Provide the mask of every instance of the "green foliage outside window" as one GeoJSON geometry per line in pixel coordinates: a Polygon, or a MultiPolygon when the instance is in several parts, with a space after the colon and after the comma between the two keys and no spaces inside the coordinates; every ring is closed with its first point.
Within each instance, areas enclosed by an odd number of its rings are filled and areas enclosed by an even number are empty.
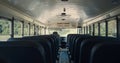
{"type": "Polygon", "coordinates": [[[115,37],[116,37],[117,30],[116,21],[117,20],[110,20],[108,23],[108,36],[115,37]]]}
{"type": "Polygon", "coordinates": [[[17,21],[14,21],[14,34],[19,36],[23,35],[21,33],[22,28],[21,30],[21,22],[17,21]]]}
{"type": "Polygon", "coordinates": [[[106,27],[105,22],[101,22],[103,23],[100,23],[100,36],[105,36],[106,34],[106,27]]]}
{"type": "Polygon", "coordinates": [[[24,25],[24,36],[29,36],[29,26],[26,22],[24,25]]]}
{"type": "Polygon", "coordinates": [[[10,22],[9,21],[1,20],[0,21],[0,35],[9,35],[10,33],[10,22]]]}
{"type": "Polygon", "coordinates": [[[10,21],[5,20],[1,19],[0,20],[0,40],[3,41],[8,39],[9,37],[10,39],[10,21]]]}
{"type": "Polygon", "coordinates": [[[95,36],[98,36],[98,23],[96,23],[95,26],[95,36]]]}

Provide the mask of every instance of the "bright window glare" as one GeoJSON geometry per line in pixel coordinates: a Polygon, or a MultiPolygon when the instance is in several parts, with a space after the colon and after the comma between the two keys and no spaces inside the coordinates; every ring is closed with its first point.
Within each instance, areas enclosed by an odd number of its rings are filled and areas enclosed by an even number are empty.
{"type": "Polygon", "coordinates": [[[57,33],[58,31],[58,34],[62,37],[67,37],[68,34],[76,34],[77,32],[77,28],[73,28],[75,29],[67,29],[55,30],[49,30],[50,35],[51,34],[56,31],[57,33]]]}

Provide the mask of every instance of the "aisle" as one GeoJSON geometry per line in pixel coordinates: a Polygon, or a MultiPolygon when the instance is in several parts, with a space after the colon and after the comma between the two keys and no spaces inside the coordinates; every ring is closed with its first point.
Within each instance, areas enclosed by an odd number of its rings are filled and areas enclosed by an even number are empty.
{"type": "Polygon", "coordinates": [[[69,63],[69,60],[67,52],[69,50],[65,49],[60,49],[60,53],[59,51],[60,54],[59,59],[59,63],[69,63]]]}

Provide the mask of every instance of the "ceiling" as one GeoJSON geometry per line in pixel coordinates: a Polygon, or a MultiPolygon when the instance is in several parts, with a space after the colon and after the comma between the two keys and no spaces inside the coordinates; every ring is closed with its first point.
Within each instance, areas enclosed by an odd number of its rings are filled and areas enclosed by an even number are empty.
{"type": "Polygon", "coordinates": [[[24,12],[38,20],[43,23],[47,24],[52,27],[66,27],[64,26],[72,27],[72,26],[72,25],[76,25],[77,26],[73,26],[74,27],[78,26],[77,25],[78,21],[84,20],[90,18],[91,18],[103,13],[116,7],[119,5],[120,5],[120,1],[118,0],[69,0],[65,2],[64,2],[60,0],[2,0],[5,2],[10,4],[14,7],[24,12]],[[66,13],[66,16],[61,16],[61,12],[62,14],[63,12],[66,13]],[[58,24],[59,23],[63,24],[64,25],[57,26],[58,24]],[[69,25],[67,24],[65,23],[69,23],[69,25]]]}

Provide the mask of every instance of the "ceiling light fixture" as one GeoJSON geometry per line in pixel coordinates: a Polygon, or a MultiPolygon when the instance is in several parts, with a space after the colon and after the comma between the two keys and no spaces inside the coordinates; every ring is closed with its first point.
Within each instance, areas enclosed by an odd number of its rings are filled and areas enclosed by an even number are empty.
{"type": "Polygon", "coordinates": [[[68,15],[66,12],[66,8],[63,8],[63,12],[59,15],[56,16],[61,17],[70,17],[72,15],[68,15]]]}
{"type": "Polygon", "coordinates": [[[67,20],[63,18],[62,20],[61,18],[62,21],[67,20]]]}
{"type": "Polygon", "coordinates": [[[61,1],[65,2],[69,0],[61,0],[61,1]]]}

